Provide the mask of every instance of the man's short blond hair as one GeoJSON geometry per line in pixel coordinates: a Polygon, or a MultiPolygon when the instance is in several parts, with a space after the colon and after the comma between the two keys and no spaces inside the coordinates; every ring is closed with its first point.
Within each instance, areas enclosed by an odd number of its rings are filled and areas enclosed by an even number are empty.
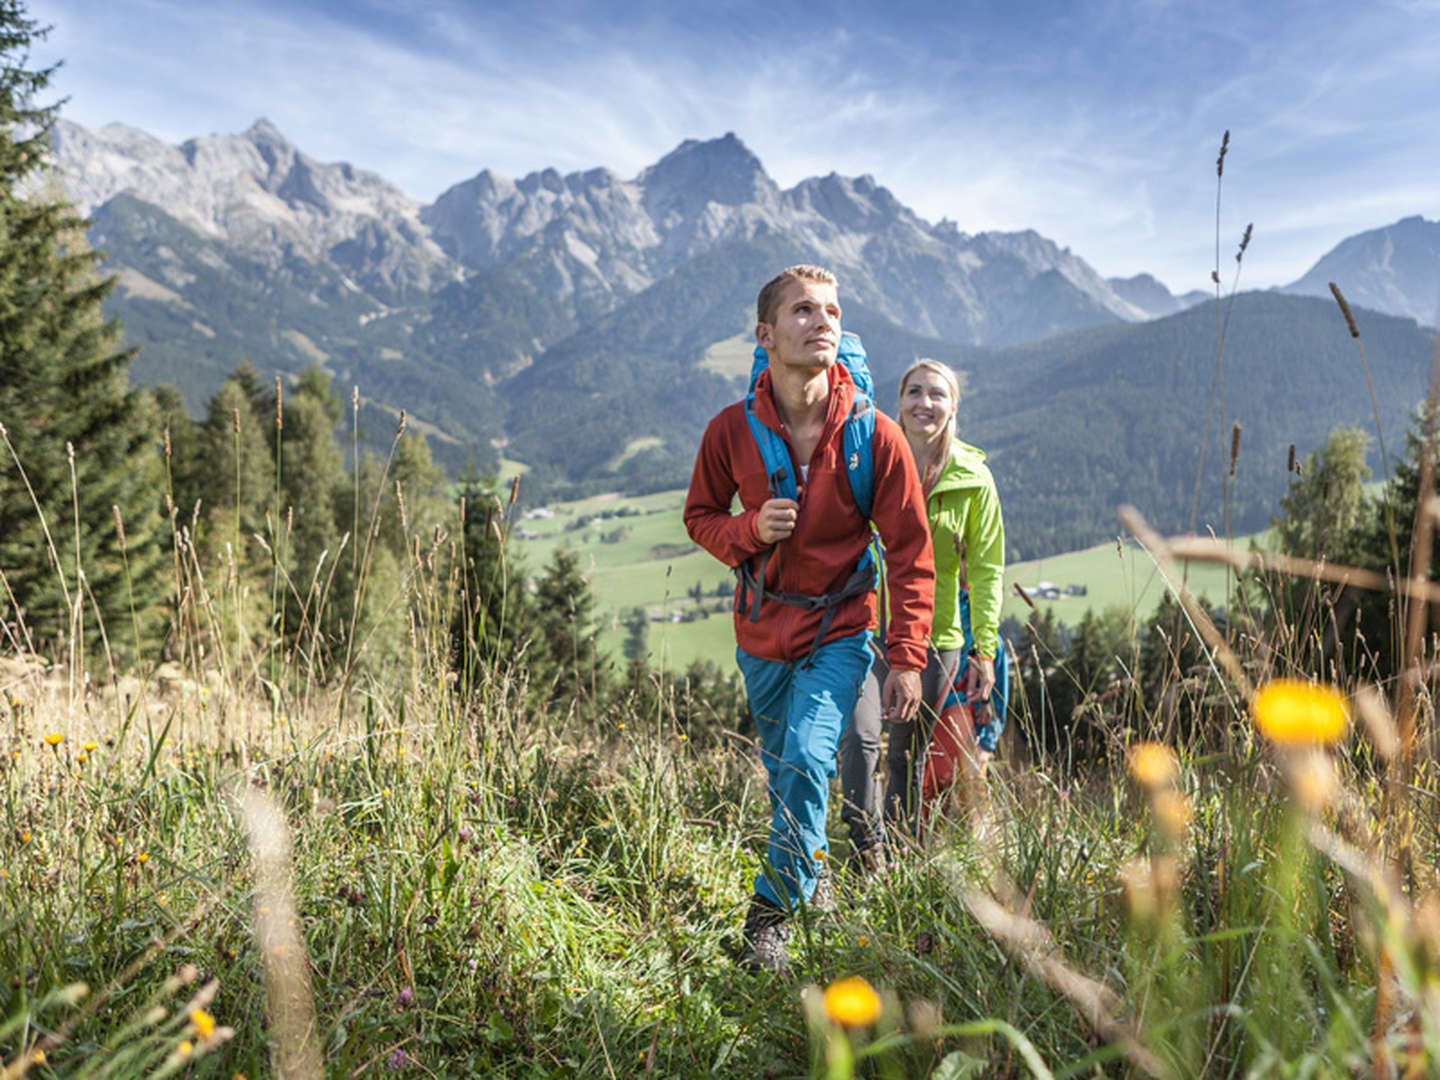
{"type": "Polygon", "coordinates": [[[801,281],[838,286],[838,281],[833,272],[817,265],[797,264],[782,271],[762,288],[757,298],[757,322],[773,325],[775,312],[784,289],[793,281],[801,281]]]}

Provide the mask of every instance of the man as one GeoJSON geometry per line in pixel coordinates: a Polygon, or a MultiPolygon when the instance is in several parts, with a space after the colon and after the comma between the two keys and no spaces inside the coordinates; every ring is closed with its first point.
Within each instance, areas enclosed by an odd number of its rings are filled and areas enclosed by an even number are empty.
{"type": "MultiPolygon", "coordinates": [[[[710,422],[698,452],[684,514],[689,536],[720,560],[762,578],[758,604],[743,576],[735,608],[737,658],[760,737],[772,810],[766,869],[757,877],[745,924],[742,963],[753,969],[783,970],[792,912],[813,895],[820,866],[827,856],[826,812],[837,747],[871,663],[870,632],[876,610],[873,579],[849,589],[872,537],[869,523],[857,506],[847,476],[842,436],[857,390],[847,370],[837,362],[842,320],[835,276],[820,266],[789,267],[760,290],[755,337],[770,361],[755,386],[755,417],[785,440],[799,498],[777,497],[742,401],[728,407],[710,422]],[[738,491],[742,512],[730,513],[738,491]],[[826,597],[833,603],[804,603],[826,597]]],[[[908,720],[918,708],[933,604],[934,570],[922,489],[904,435],[888,416],[874,416],[872,518],[885,544],[889,601],[887,656],[892,670],[881,691],[886,716],[908,720]]]]}

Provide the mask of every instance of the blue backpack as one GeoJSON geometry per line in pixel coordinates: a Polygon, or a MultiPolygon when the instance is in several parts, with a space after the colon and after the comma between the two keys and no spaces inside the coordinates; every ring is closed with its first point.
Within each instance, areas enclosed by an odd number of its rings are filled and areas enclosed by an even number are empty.
{"type": "MultiPolygon", "coordinates": [[[[869,520],[873,505],[874,487],[873,437],[875,428],[874,385],[864,348],[858,336],[843,333],[837,351],[837,362],[844,365],[856,387],[855,401],[842,429],[842,445],[850,489],[862,516],[869,520]]],[[[749,621],[758,623],[763,600],[767,598],[801,609],[824,611],[814,642],[801,666],[809,667],[829,628],[835,608],[845,600],[875,589],[877,562],[873,544],[867,550],[841,589],[819,596],[769,591],[763,585],[773,545],[758,555],[758,569],[752,572],[749,560],[736,567],[742,609],[749,606],[749,621]]],[[[745,416],[764,464],[772,498],[798,499],[798,487],[788,447],[782,436],[760,421],[755,411],[756,383],[770,361],[765,350],[757,344],[745,401],[745,416]]]]}
{"type": "MultiPolygon", "coordinates": [[[[863,516],[869,519],[873,505],[874,483],[873,467],[874,401],[874,382],[868,366],[866,353],[859,337],[845,332],[841,337],[836,360],[846,368],[856,388],[855,401],[842,433],[842,443],[847,465],[847,476],[854,499],[863,516]]],[[[798,490],[795,477],[790,472],[791,461],[788,448],[783,438],[760,421],[756,415],[755,392],[760,373],[768,367],[768,355],[763,348],[756,345],[745,403],[746,419],[764,462],[772,497],[796,499],[798,490]]]]}

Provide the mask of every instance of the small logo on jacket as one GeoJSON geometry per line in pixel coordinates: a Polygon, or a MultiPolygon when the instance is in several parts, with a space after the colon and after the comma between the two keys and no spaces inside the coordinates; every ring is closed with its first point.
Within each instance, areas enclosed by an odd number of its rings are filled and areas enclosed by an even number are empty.
{"type": "Polygon", "coordinates": [[[854,471],[859,468],[860,458],[858,451],[852,452],[849,458],[848,467],[850,471],[854,471]]]}

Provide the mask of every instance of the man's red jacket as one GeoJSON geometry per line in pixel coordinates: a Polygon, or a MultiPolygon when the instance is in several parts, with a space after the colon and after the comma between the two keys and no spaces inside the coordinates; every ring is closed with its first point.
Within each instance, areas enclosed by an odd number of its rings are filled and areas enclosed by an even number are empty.
{"type": "MultiPolygon", "coordinates": [[[[771,591],[819,595],[841,589],[872,539],[870,529],[855,503],[846,474],[841,429],[852,407],[856,387],[839,364],[829,370],[830,392],[825,425],[805,479],[795,467],[800,507],[794,533],[778,544],[767,568],[765,587],[771,591]]],[[[886,650],[892,667],[916,671],[924,669],[933,608],[934,570],[925,499],[909,447],[898,424],[877,410],[873,445],[874,493],[872,516],[885,547],[889,614],[886,650]]],[[[754,529],[759,508],[771,497],[765,465],[745,419],[743,400],[722,410],[709,424],[698,451],[684,513],[687,530],[694,541],[732,568],[766,549],[754,529]],[[743,512],[732,515],[731,504],[738,490],[743,512]]],[[[755,623],[737,599],[734,616],[737,645],[752,656],[789,662],[803,659],[809,652],[822,617],[820,610],[804,610],[766,599],[755,623]]],[[[851,635],[876,624],[874,591],[839,604],[826,634],[827,641],[851,635]]],[[[756,408],[759,421],[785,436],[771,393],[770,372],[764,371],[756,384],[756,408]]]]}

